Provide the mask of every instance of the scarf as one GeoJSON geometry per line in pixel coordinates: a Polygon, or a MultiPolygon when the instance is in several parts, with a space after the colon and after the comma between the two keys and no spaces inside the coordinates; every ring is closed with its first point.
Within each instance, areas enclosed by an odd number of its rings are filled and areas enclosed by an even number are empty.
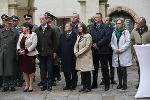
{"type": "Polygon", "coordinates": [[[115,33],[117,40],[119,40],[122,34],[122,33],[125,29],[122,28],[120,29],[117,28],[115,31],[115,33]]]}

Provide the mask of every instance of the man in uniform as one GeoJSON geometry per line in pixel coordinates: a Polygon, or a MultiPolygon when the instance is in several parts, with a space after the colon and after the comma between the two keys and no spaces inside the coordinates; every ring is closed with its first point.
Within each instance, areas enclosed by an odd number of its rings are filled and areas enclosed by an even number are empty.
{"type": "MultiPolygon", "coordinates": [[[[55,22],[57,18],[48,12],[46,12],[45,15],[47,19],[47,25],[48,23],[51,27],[52,28],[54,29],[56,34],[57,40],[57,45],[56,43],[57,47],[58,48],[59,39],[61,34],[61,30],[60,29],[55,23],[55,22]]],[[[55,60],[54,58],[53,69],[53,86],[56,86],[56,77],[59,82],[61,80],[60,69],[60,63],[57,58],[55,60]]]]}
{"type": "Polygon", "coordinates": [[[4,14],[1,16],[2,22],[1,26],[0,24],[0,29],[3,29],[5,26],[5,20],[9,17],[5,14],[4,14]]]}
{"type": "Polygon", "coordinates": [[[15,29],[21,34],[23,31],[23,29],[18,25],[20,20],[17,16],[13,15],[15,16],[12,16],[13,20],[13,25],[14,29],[15,29]]]}
{"type": "Polygon", "coordinates": [[[36,32],[34,31],[39,27],[37,25],[33,24],[33,22],[32,15],[27,14],[23,16],[25,20],[25,22],[27,22],[33,25],[32,32],[36,32]]]}
{"type": "Polygon", "coordinates": [[[19,33],[12,28],[12,24],[13,22],[12,17],[8,17],[6,20],[5,27],[4,29],[0,30],[0,63],[1,61],[0,66],[0,76],[3,77],[3,87],[2,92],[5,92],[9,90],[10,89],[11,91],[15,91],[15,87],[14,80],[16,73],[17,68],[15,67],[17,66],[16,59],[17,52],[16,51],[17,43],[19,35],[19,33]]]}
{"type": "MultiPolygon", "coordinates": [[[[20,69],[19,62],[19,56],[17,56],[18,60],[17,58],[17,64],[18,68],[17,69],[16,82],[16,86],[21,87],[23,86],[23,74],[20,69]]],[[[13,15],[15,16],[12,16],[13,20],[13,28],[18,31],[19,35],[20,34],[24,31],[23,30],[20,26],[18,26],[20,20],[17,16],[13,15]]]]}
{"type": "MultiPolygon", "coordinates": [[[[2,21],[2,24],[0,24],[0,30],[4,28],[5,27],[4,23],[5,25],[5,20],[9,17],[5,14],[4,13],[1,17],[2,21]]],[[[0,87],[2,87],[3,81],[2,77],[0,77],[0,87]]]]}

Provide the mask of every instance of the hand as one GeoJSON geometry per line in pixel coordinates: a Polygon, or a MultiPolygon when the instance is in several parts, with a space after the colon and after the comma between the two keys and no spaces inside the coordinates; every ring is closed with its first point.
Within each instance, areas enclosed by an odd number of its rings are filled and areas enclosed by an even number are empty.
{"type": "Polygon", "coordinates": [[[122,52],[118,50],[116,50],[116,54],[121,54],[122,52]]]}
{"type": "Polygon", "coordinates": [[[93,46],[95,49],[99,49],[99,48],[95,42],[93,45],[93,46]]]}
{"type": "Polygon", "coordinates": [[[25,50],[22,50],[22,55],[25,55],[25,50]]]}
{"type": "Polygon", "coordinates": [[[19,54],[24,55],[25,54],[25,50],[20,49],[19,52],[19,54]]]}

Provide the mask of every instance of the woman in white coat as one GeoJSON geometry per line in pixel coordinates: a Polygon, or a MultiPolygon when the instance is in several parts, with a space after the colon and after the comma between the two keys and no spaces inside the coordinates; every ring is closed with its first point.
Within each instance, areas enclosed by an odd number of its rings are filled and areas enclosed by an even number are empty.
{"type": "Polygon", "coordinates": [[[113,48],[113,52],[112,65],[113,67],[117,67],[117,72],[119,84],[118,83],[117,89],[119,89],[126,90],[127,88],[127,67],[131,66],[132,62],[131,46],[131,41],[130,32],[128,30],[124,29],[124,21],[122,19],[118,19],[116,22],[116,28],[112,35],[111,44],[112,50],[113,48]]]}
{"type": "Polygon", "coordinates": [[[19,58],[21,59],[19,60],[20,62],[21,71],[23,72],[25,80],[26,86],[25,84],[24,92],[32,92],[33,90],[32,84],[33,82],[33,78],[35,71],[35,60],[36,56],[38,53],[36,49],[37,43],[37,34],[31,31],[33,26],[29,23],[25,22],[23,25],[23,33],[21,33],[17,44],[17,50],[20,56],[19,58]]]}
{"type": "Polygon", "coordinates": [[[76,58],[76,70],[82,71],[81,72],[81,77],[83,88],[78,91],[80,92],[90,92],[91,90],[91,71],[94,70],[93,61],[91,48],[92,44],[92,38],[90,34],[88,32],[87,34],[87,29],[85,24],[81,23],[79,23],[78,26],[78,32],[79,30],[76,42],[74,47],[74,51],[76,58]]]}

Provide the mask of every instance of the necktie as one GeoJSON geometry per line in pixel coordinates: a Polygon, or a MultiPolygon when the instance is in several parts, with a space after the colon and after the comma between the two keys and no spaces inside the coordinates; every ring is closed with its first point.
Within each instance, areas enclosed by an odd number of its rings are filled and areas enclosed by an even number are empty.
{"type": "Polygon", "coordinates": [[[96,28],[99,28],[99,25],[96,25],[96,28]]]}
{"type": "Polygon", "coordinates": [[[66,38],[69,38],[70,34],[67,33],[66,36],[66,38]]]}

